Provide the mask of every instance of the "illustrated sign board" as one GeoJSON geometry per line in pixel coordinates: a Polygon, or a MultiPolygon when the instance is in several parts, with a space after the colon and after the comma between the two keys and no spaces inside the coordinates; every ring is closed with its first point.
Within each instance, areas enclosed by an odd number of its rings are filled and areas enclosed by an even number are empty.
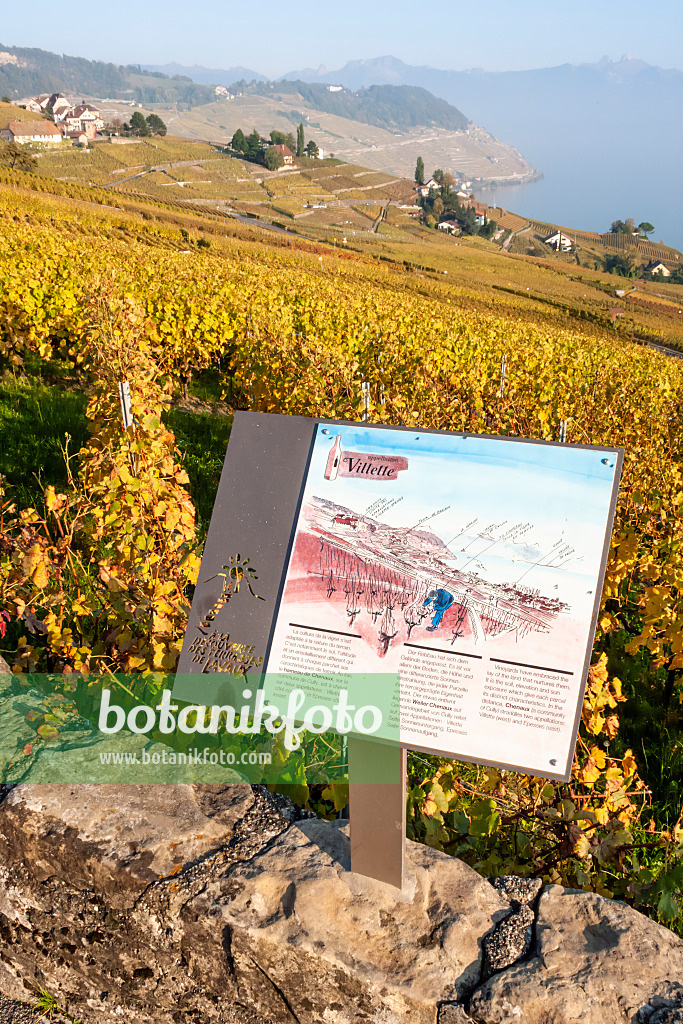
{"type": "Polygon", "coordinates": [[[240,669],[264,672],[270,699],[294,672],[313,678],[327,672],[363,675],[370,698],[374,679],[397,678],[388,724],[403,747],[564,780],[569,778],[600,600],[623,455],[619,449],[236,412],[173,695],[203,705],[231,700],[240,669]],[[255,597],[243,587],[236,599],[222,601],[223,567],[238,554],[256,570],[255,597]]]}

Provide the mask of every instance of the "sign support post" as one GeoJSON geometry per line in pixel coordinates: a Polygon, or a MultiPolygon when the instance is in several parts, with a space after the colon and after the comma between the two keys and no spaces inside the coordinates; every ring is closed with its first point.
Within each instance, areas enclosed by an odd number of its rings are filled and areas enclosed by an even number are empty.
{"type": "Polygon", "coordinates": [[[350,825],[351,833],[351,870],[402,889],[405,878],[406,795],[407,752],[406,748],[349,736],[348,743],[350,825]],[[393,777],[396,781],[371,783],[368,779],[393,777]],[[355,783],[354,778],[364,779],[355,783]]]}

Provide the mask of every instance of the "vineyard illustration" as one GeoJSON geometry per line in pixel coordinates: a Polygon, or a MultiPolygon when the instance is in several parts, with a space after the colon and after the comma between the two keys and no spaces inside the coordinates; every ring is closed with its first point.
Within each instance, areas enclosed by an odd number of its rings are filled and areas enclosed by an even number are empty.
{"type": "Polygon", "coordinates": [[[461,643],[480,645],[493,637],[508,633],[508,639],[519,642],[530,633],[549,633],[558,617],[569,610],[568,603],[519,584],[489,582],[475,570],[465,571],[453,567],[454,554],[433,531],[391,526],[323,498],[312,496],[304,504],[292,559],[295,575],[289,582],[284,596],[302,602],[328,603],[343,611],[349,628],[359,633],[381,658],[385,656],[393,644],[441,642],[456,648],[461,643]]]}

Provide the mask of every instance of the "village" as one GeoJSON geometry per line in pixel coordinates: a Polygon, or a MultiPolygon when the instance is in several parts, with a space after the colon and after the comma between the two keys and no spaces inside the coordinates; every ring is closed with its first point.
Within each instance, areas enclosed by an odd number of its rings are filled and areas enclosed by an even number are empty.
{"type": "Polygon", "coordinates": [[[8,126],[0,130],[0,138],[8,142],[42,147],[60,145],[65,142],[87,145],[89,141],[94,141],[105,126],[105,122],[97,108],[88,103],[72,104],[62,93],[45,94],[21,101],[18,105],[29,111],[42,116],[40,120],[33,121],[25,120],[10,121],[8,126]],[[43,115],[52,115],[52,120],[48,119],[43,115]]]}

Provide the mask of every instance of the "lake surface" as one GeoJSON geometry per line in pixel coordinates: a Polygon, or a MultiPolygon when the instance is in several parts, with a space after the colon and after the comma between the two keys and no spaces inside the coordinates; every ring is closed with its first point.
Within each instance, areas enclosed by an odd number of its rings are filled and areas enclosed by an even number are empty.
{"type": "Polygon", "coordinates": [[[636,225],[645,220],[656,226],[651,238],[683,250],[683,204],[681,171],[683,167],[683,132],[654,104],[647,131],[636,131],[622,110],[617,117],[613,111],[595,111],[591,120],[572,125],[570,119],[536,121],[519,118],[511,133],[509,124],[503,140],[512,142],[544,177],[541,181],[482,191],[477,196],[492,206],[494,193],[499,205],[521,215],[549,222],[558,226],[602,232],[608,231],[613,220],[633,217],[636,225]]]}

